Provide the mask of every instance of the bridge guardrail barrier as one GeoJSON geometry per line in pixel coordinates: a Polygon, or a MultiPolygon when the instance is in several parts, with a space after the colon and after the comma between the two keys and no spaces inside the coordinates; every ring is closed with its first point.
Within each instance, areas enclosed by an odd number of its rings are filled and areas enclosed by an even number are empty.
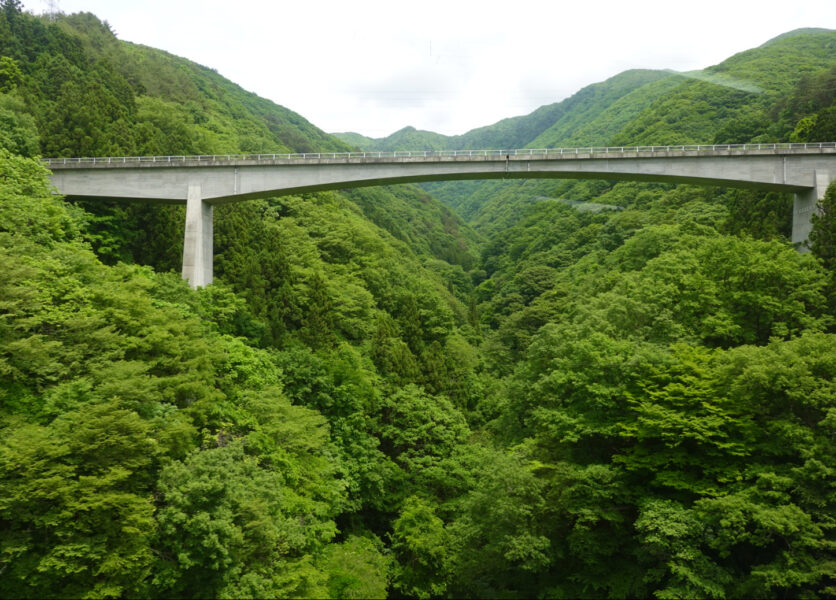
{"type": "Polygon", "coordinates": [[[591,147],[531,149],[483,150],[438,150],[385,152],[381,151],[297,153],[270,153],[246,154],[148,156],[122,157],[43,158],[42,163],[46,166],[146,163],[176,163],[197,162],[210,163],[217,162],[275,160],[294,160],[375,158],[493,157],[598,154],[616,154],[727,151],[739,150],[743,151],[766,150],[810,150],[836,148],[836,142],[814,143],[733,144],[698,145],[591,147]]]}

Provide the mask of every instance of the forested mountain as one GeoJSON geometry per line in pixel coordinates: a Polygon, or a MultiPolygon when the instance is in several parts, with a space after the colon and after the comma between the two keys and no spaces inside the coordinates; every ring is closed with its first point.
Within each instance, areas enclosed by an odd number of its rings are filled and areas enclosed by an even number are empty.
{"type": "Polygon", "coordinates": [[[664,71],[641,70],[630,70],[601,83],[590,85],[566,100],[538,108],[529,115],[504,119],[493,125],[479,128],[457,136],[448,136],[406,127],[384,138],[376,139],[367,138],[355,133],[339,133],[333,134],[347,143],[365,150],[378,150],[382,151],[440,149],[448,150],[471,149],[491,149],[537,147],[552,147],[535,144],[553,129],[569,130],[612,105],[618,99],[634,90],[668,75],[664,71]]]}
{"type": "MultiPolygon", "coordinates": [[[[183,211],[175,207],[66,202],[53,194],[37,155],[161,154],[340,150],[365,143],[361,137],[331,137],[294,113],[245,91],[206,68],[154,49],[123,42],[90,13],[42,19],[22,12],[17,0],[0,2],[0,563],[0,597],[332,597],[336,598],[531,597],[828,597],[834,595],[836,375],[836,185],[830,188],[811,238],[812,252],[801,255],[785,241],[789,198],[721,189],[599,182],[539,182],[403,186],[291,196],[218,207],[215,216],[216,284],[193,291],[179,278],[183,211]]],[[[460,147],[579,143],[836,139],[836,33],[807,29],[789,34],[690,77],[654,71],[628,71],[536,112],[459,136],[460,147]]],[[[447,145],[449,138],[408,129],[391,138],[392,147],[447,145]]]]}

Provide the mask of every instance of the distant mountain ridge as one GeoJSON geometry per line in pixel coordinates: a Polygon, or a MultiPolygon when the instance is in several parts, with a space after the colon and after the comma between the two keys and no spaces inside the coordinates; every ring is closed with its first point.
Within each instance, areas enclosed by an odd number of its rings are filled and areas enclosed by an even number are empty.
{"type": "Polygon", "coordinates": [[[408,126],[384,138],[375,139],[351,132],[331,134],[343,141],[365,150],[391,151],[396,150],[515,148],[529,147],[554,128],[571,131],[582,123],[584,115],[602,110],[624,95],[648,83],[669,76],[665,71],[633,69],[624,72],[605,81],[587,86],[567,99],[540,107],[528,115],[505,118],[491,125],[474,129],[462,135],[449,136],[408,126]]]}

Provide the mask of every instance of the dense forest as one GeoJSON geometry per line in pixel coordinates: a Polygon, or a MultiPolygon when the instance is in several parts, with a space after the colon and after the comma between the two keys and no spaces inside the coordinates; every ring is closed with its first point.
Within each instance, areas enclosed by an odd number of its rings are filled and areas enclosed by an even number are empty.
{"type": "Polygon", "coordinates": [[[596,181],[454,182],[289,196],[217,207],[215,215],[215,284],[192,291],[181,278],[183,207],[65,201],[54,193],[38,157],[431,148],[836,140],[836,31],[809,29],[789,33],[696,74],[630,70],[535,112],[451,138],[408,128],[383,140],[323,132],[297,114],[243,90],[211,70],[155,49],[119,41],[108,26],[91,14],[32,16],[15,0],[0,3],[0,598],[419,598],[653,598],[832,597],[836,594],[836,184],[826,194],[805,254],[790,245],[791,196],[718,188],[596,181]]]}

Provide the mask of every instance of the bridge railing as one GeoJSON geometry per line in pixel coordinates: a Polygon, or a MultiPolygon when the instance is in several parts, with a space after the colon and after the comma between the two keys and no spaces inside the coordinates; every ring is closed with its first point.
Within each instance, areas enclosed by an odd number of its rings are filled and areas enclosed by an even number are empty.
{"type": "Polygon", "coordinates": [[[144,156],[124,157],[46,158],[41,160],[47,166],[142,163],[208,163],[240,161],[335,159],[387,158],[484,157],[502,157],[571,155],[694,152],[780,150],[810,150],[836,148],[836,141],[815,143],[730,144],[694,145],[671,145],[631,146],[530,149],[472,150],[379,151],[339,152],[199,155],[144,156]]]}

